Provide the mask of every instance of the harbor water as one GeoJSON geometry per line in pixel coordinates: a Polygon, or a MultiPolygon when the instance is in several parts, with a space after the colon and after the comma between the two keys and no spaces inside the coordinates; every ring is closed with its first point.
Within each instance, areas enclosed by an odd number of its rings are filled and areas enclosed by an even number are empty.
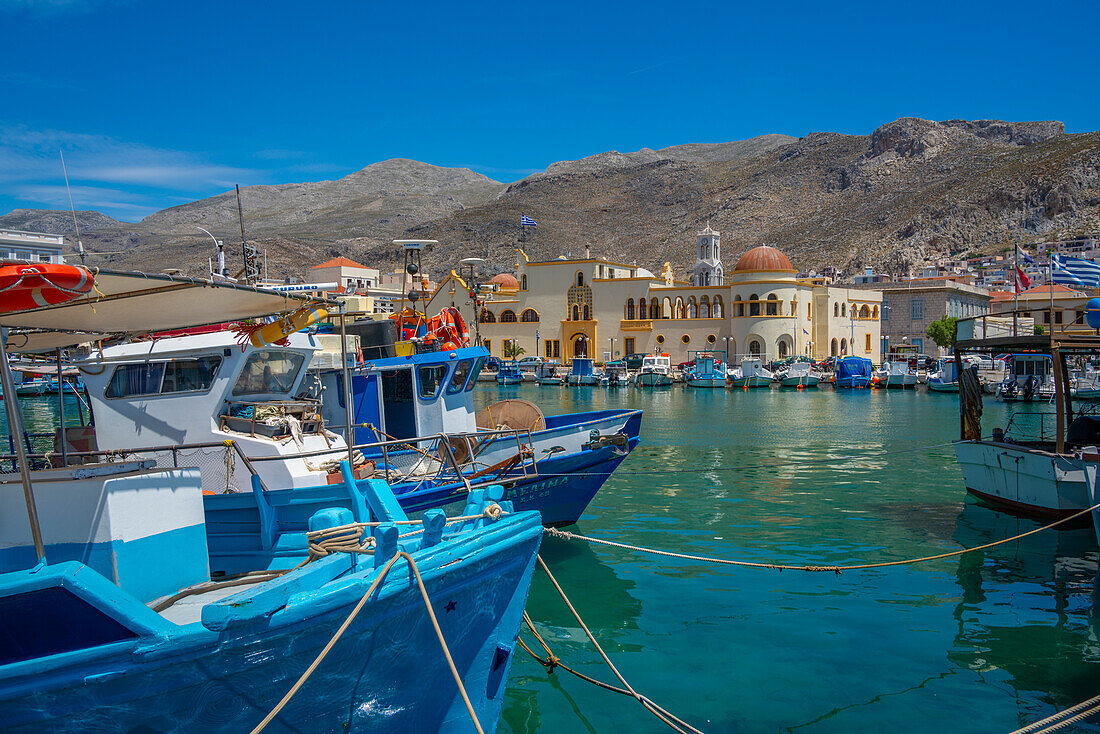
{"type": "MultiPolygon", "coordinates": [[[[1049,531],[982,552],[907,566],[829,574],[709,565],[547,537],[541,553],[606,652],[636,689],[706,733],[938,732],[1003,734],[1100,693],[1100,622],[1096,610],[1099,554],[1091,527],[1049,531]]],[[[600,492],[572,532],[703,556],[797,565],[849,565],[920,557],[973,547],[1039,527],[1040,523],[993,511],[966,495],[950,443],[959,430],[957,396],[914,391],[749,390],[555,388],[527,384],[510,387],[480,385],[476,394],[481,405],[509,396],[533,400],[549,414],[615,407],[644,408],[642,442],[600,492]]],[[[561,670],[551,674],[519,649],[499,731],[515,733],[661,731],[666,727],[631,698],[601,690],[561,670]]],[[[542,573],[537,571],[527,610],[552,649],[566,664],[601,680],[616,683],[542,573]]],[[[1006,406],[986,398],[984,432],[1006,423],[1006,406]]],[[[1015,420],[1038,433],[1039,415],[1015,420]]],[[[1023,412],[1052,412],[1051,405],[1024,406],[1023,412]]],[[[1100,731],[1096,725],[1082,724],[1062,731],[1100,731]]],[[[524,634],[531,648],[542,653],[530,632],[524,634]]]]}
{"type": "MultiPolygon", "coordinates": [[[[719,566],[546,537],[542,555],[605,650],[635,689],[707,733],[941,732],[1003,734],[1100,693],[1100,621],[1096,609],[1100,555],[1090,526],[1046,532],[985,551],[913,565],[832,574],[719,566]]],[[[479,407],[509,396],[532,400],[548,414],[626,407],[643,408],[642,442],[606,484],[572,532],[696,555],[791,565],[848,565],[929,556],[1012,536],[1041,525],[989,509],[967,496],[949,443],[958,433],[957,396],[916,391],[747,390],[557,388],[527,384],[505,387],[482,383],[474,393],[479,407]]],[[[632,699],[597,688],[560,670],[551,674],[518,648],[499,732],[659,732],[667,728],[632,699]]],[[[573,668],[606,682],[616,682],[543,574],[537,570],[527,610],[554,653],[573,668]]],[[[56,396],[22,399],[27,431],[48,433],[57,422],[56,396]]],[[[1046,405],[1012,406],[1028,414],[1015,422],[1037,436],[1046,405]]],[[[1006,423],[1006,406],[986,398],[983,432],[1006,423]]],[[[80,422],[76,398],[66,397],[66,422],[80,422]]],[[[1085,723],[1062,731],[1097,732],[1100,726],[1085,723]]],[[[532,634],[523,637],[541,655],[532,634]]]]}

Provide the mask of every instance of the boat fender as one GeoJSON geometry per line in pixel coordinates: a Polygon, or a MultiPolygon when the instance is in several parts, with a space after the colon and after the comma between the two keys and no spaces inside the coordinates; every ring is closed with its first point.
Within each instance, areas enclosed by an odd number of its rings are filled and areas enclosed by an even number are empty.
{"type": "Polygon", "coordinates": [[[242,352],[248,343],[257,348],[270,344],[282,346],[288,346],[288,337],[295,332],[313,325],[327,316],[327,310],[319,304],[309,304],[269,324],[255,324],[251,325],[237,324],[230,328],[237,333],[242,352]]]}

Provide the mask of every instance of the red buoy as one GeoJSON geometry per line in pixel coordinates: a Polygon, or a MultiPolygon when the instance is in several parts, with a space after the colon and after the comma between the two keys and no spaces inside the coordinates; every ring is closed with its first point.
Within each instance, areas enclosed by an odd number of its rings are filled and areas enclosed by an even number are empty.
{"type": "Polygon", "coordinates": [[[74,299],[91,291],[95,278],[86,268],[62,264],[36,263],[32,264],[16,264],[0,266],[0,313],[9,313],[60,304],[74,299]]]}

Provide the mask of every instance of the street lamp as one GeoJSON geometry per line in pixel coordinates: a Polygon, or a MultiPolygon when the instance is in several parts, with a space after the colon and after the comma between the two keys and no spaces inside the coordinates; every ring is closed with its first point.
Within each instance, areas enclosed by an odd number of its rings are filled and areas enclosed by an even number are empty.
{"type": "Polygon", "coordinates": [[[724,363],[728,365],[728,348],[729,336],[724,336],[722,337],[724,344],[724,363]]]}

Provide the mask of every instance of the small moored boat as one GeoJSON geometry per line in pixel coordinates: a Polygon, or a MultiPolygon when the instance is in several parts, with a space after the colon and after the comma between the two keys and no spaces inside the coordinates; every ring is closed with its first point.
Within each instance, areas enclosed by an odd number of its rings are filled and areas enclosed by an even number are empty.
{"type": "Polygon", "coordinates": [[[673,378],[671,372],[671,357],[666,353],[646,355],[643,360],[641,368],[635,378],[634,383],[636,387],[665,387],[673,385],[673,378]]]}

